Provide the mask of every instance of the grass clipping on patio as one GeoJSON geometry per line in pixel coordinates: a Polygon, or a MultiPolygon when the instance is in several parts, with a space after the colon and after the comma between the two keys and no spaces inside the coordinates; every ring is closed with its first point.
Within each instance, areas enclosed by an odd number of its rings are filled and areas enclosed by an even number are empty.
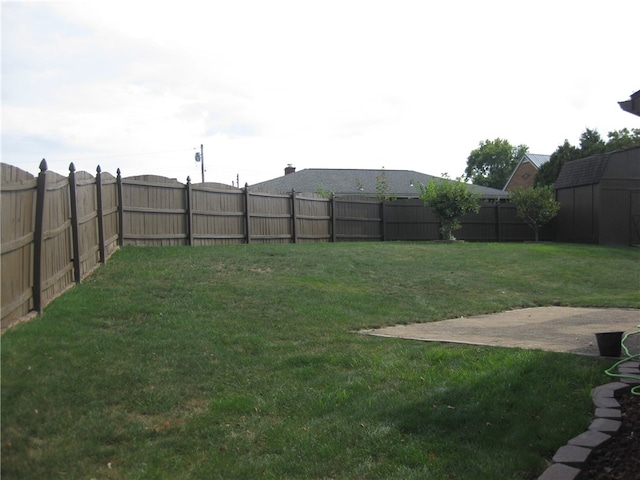
{"type": "Polygon", "coordinates": [[[555,244],[389,243],[265,245],[176,248],[125,248],[78,286],[53,302],[41,317],[10,329],[2,338],[2,479],[239,479],[254,478],[509,479],[536,478],[558,447],[586,428],[593,410],[588,391],[606,380],[601,359],[524,350],[440,344],[377,338],[352,333],[360,329],[399,323],[426,322],[516,308],[550,305],[639,307],[639,249],[555,244]]]}

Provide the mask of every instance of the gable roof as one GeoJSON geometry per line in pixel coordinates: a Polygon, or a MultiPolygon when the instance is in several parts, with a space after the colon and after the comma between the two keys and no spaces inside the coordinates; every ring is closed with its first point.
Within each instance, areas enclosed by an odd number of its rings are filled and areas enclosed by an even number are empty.
{"type": "Polygon", "coordinates": [[[555,183],[555,188],[558,189],[575,187],[579,186],[590,185],[599,183],[605,170],[611,154],[606,153],[595,155],[581,159],[567,161],[563,166],[555,183]]]}
{"type": "MultiPolygon", "coordinates": [[[[319,188],[327,192],[331,192],[336,195],[353,195],[374,196],[378,193],[376,188],[383,174],[388,187],[386,194],[390,197],[404,198],[417,197],[419,193],[416,187],[421,183],[427,185],[430,180],[440,178],[418,172],[408,170],[364,169],[313,169],[305,169],[253,185],[250,190],[266,191],[289,192],[293,190],[300,192],[317,192],[319,188]]],[[[470,189],[484,198],[506,198],[510,194],[501,190],[475,185],[467,185],[470,189]]]]}
{"type": "Polygon", "coordinates": [[[520,162],[530,161],[533,164],[539,169],[543,164],[547,163],[550,159],[550,155],[534,154],[527,153],[523,157],[520,162]]]}
{"type": "Polygon", "coordinates": [[[512,180],[518,169],[523,163],[531,163],[538,171],[542,165],[546,163],[550,160],[550,155],[535,154],[527,153],[522,157],[513,170],[513,171],[505,184],[504,189],[506,190],[512,180]]]}

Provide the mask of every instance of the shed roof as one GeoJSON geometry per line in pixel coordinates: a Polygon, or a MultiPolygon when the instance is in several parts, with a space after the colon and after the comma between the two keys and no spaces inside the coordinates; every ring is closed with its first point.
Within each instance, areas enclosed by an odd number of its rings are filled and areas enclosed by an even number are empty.
{"type": "Polygon", "coordinates": [[[563,166],[557,179],[555,185],[556,189],[568,188],[586,185],[590,185],[599,183],[601,179],[611,155],[610,153],[604,153],[595,155],[581,159],[566,162],[563,166]]]}
{"type": "MultiPolygon", "coordinates": [[[[356,195],[375,196],[378,192],[376,188],[383,174],[387,184],[387,196],[400,198],[417,197],[418,193],[417,186],[421,183],[425,185],[431,180],[440,178],[409,170],[365,169],[319,169],[313,168],[302,170],[253,185],[250,190],[288,192],[294,190],[298,192],[315,192],[321,187],[324,191],[331,192],[337,195],[356,195]]],[[[485,198],[507,198],[509,193],[501,190],[470,184],[469,189],[485,198]]]]}

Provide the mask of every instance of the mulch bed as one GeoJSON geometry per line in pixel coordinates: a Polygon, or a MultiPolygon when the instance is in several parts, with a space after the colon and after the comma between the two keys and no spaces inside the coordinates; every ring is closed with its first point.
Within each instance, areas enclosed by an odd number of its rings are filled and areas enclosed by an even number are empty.
{"type": "Polygon", "coordinates": [[[594,451],[578,476],[575,480],[640,480],[640,396],[627,394],[618,398],[621,405],[621,419],[622,423],[620,429],[609,442],[594,451]]]}

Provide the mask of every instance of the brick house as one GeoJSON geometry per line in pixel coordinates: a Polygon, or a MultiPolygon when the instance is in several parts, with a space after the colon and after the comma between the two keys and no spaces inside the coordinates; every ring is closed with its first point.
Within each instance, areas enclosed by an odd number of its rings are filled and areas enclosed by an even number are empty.
{"type": "Polygon", "coordinates": [[[510,192],[517,188],[529,188],[533,187],[535,176],[542,165],[549,161],[550,155],[531,154],[527,152],[521,159],[516,166],[513,172],[509,178],[503,190],[510,192]]]}

